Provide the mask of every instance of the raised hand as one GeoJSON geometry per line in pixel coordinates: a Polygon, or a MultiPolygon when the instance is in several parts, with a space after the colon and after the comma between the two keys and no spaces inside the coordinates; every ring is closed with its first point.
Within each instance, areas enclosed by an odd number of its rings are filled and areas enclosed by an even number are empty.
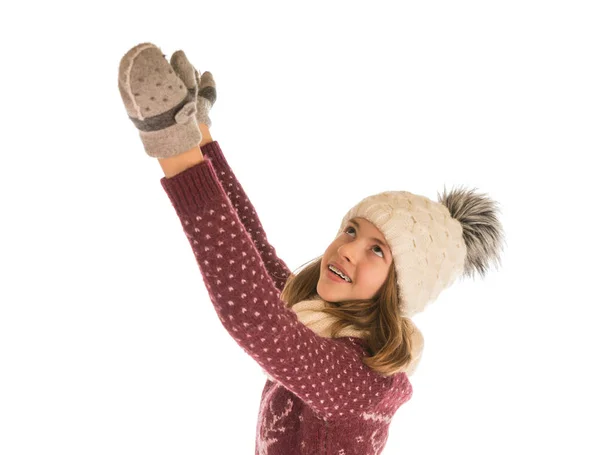
{"type": "MultiPolygon", "coordinates": [[[[137,128],[147,154],[155,158],[167,158],[176,156],[196,147],[202,139],[196,116],[197,107],[196,92],[190,93],[187,84],[176,73],[158,47],[151,43],[142,43],[132,48],[122,57],[119,67],[118,85],[128,116],[137,128]]],[[[194,74],[191,80],[195,80],[194,74]]]]}
{"type": "Polygon", "coordinates": [[[182,79],[189,90],[194,92],[197,100],[196,109],[196,119],[198,124],[204,124],[211,128],[212,124],[209,113],[217,98],[216,85],[212,74],[208,71],[200,74],[188,60],[183,50],[177,50],[171,57],[170,63],[177,75],[182,79]]]}

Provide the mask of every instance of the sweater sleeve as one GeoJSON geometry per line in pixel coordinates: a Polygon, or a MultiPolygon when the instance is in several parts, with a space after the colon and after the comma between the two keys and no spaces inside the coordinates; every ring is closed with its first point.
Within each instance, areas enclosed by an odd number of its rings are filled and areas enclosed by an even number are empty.
{"type": "Polygon", "coordinates": [[[348,417],[372,409],[392,385],[393,377],[383,377],[362,363],[364,351],[355,337],[330,338],[320,337],[300,321],[292,310],[285,307],[279,297],[280,293],[269,278],[260,254],[252,241],[220,182],[211,161],[207,159],[171,178],[162,178],[161,183],[175,209],[193,251],[211,301],[223,326],[245,352],[249,355],[274,379],[301,399],[325,420],[348,417]]]}
{"type": "Polygon", "coordinates": [[[217,176],[246,230],[258,251],[264,264],[268,274],[280,292],[282,290],[291,272],[287,265],[277,254],[275,249],[270,243],[256,211],[248,196],[229,165],[217,141],[213,141],[202,146],[201,150],[206,159],[210,160],[217,176]]]}

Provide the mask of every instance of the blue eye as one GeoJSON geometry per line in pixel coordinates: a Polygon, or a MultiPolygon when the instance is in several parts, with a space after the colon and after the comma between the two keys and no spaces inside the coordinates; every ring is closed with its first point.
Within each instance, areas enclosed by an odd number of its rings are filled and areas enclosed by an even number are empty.
{"type": "MultiPolygon", "coordinates": [[[[384,257],[384,253],[382,249],[378,245],[374,245],[373,249],[374,248],[378,248],[381,253],[381,256],[377,255],[382,258],[384,257]]],[[[344,232],[347,233],[349,229],[352,229],[355,233],[355,228],[351,226],[350,226],[346,228],[344,232]]]]}

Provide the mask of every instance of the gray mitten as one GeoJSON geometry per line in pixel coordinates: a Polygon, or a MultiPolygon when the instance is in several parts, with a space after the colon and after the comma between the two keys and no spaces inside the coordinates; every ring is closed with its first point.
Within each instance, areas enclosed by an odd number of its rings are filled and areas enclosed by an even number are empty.
{"type": "Polygon", "coordinates": [[[208,115],[210,110],[216,101],[216,85],[213,77],[211,73],[206,70],[200,77],[199,73],[189,61],[182,50],[178,50],[172,55],[170,63],[176,73],[184,82],[190,92],[195,91],[197,98],[197,108],[196,117],[197,123],[201,123],[205,124],[211,128],[212,123],[208,115]]]}
{"type": "Polygon", "coordinates": [[[175,72],[160,49],[152,43],[142,43],[132,48],[122,57],[119,68],[119,89],[129,117],[137,128],[146,152],[150,156],[156,158],[165,158],[177,155],[199,145],[202,139],[196,118],[196,93],[191,93],[186,85],[175,72]]]}

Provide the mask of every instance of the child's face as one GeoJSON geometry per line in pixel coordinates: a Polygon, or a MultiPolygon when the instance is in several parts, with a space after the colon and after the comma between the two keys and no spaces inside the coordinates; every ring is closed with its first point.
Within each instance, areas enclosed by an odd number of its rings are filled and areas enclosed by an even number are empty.
{"type": "Polygon", "coordinates": [[[382,233],[370,222],[363,218],[354,218],[345,226],[343,231],[329,246],[325,252],[321,264],[321,272],[317,287],[317,292],[322,299],[331,302],[339,302],[354,299],[372,299],[384,283],[392,263],[391,251],[388,246],[382,233]],[[338,263],[353,282],[340,281],[333,277],[329,267],[332,262],[338,263]],[[383,245],[376,244],[372,237],[381,241],[383,245]]]}

